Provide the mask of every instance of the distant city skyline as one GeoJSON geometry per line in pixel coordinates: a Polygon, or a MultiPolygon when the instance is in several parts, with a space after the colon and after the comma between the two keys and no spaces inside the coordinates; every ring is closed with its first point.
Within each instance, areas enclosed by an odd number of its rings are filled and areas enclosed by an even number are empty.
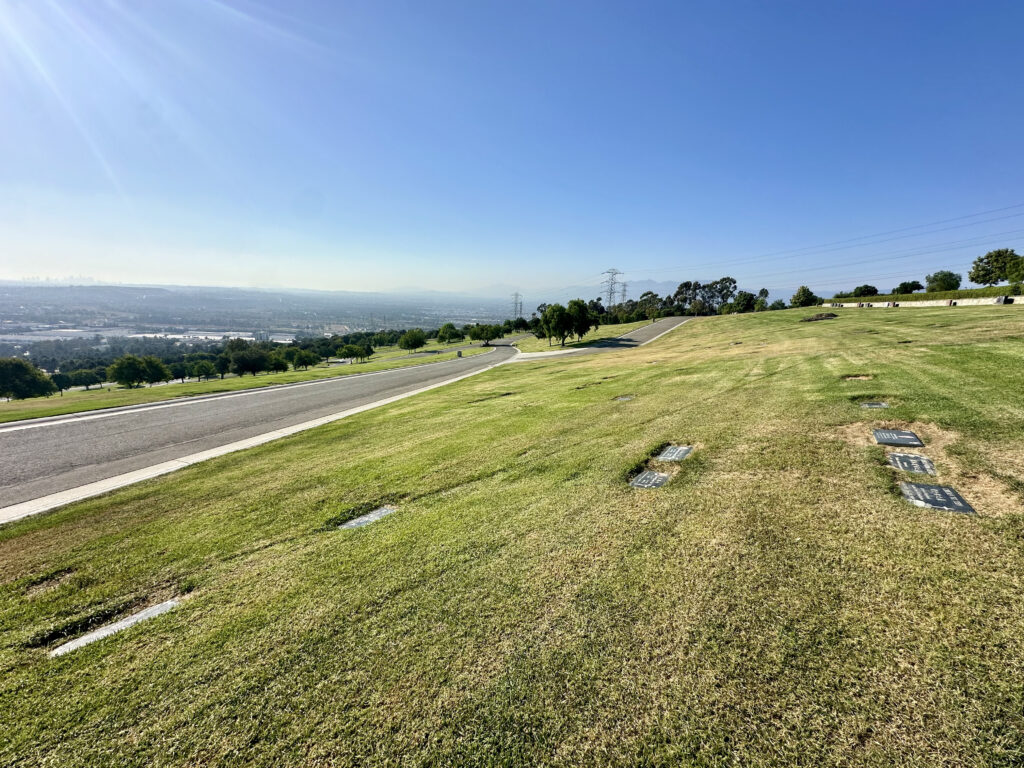
{"type": "Polygon", "coordinates": [[[997,246],[1024,249],[1024,194],[1017,190],[1023,162],[1016,36],[1024,24],[1024,7],[1013,2],[900,4],[598,2],[432,3],[212,0],[154,4],[0,0],[0,99],[8,108],[0,125],[0,281],[81,275],[96,282],[395,292],[436,290],[492,297],[516,290],[540,298],[564,288],[598,286],[604,269],[619,268],[631,286],[732,275],[746,290],[767,287],[776,297],[802,283],[824,295],[868,282],[881,290],[944,268],[966,274],[973,258],[997,246]]]}

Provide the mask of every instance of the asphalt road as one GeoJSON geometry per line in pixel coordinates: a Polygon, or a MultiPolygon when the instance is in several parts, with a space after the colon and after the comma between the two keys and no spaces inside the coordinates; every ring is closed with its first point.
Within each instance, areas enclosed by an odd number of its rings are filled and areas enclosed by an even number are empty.
{"type": "MultiPolygon", "coordinates": [[[[499,341],[493,352],[431,364],[350,376],[104,410],[0,424],[0,508],[10,506],[180,458],[448,381],[514,358],[518,352],[499,341]]],[[[597,351],[638,346],[676,326],[674,317],[634,331],[624,339],[612,339],[567,354],[591,354],[597,351]]]]}
{"type": "Polygon", "coordinates": [[[394,396],[486,368],[517,354],[510,346],[496,346],[493,352],[433,364],[200,397],[4,424],[0,426],[0,508],[220,446],[394,396]]]}

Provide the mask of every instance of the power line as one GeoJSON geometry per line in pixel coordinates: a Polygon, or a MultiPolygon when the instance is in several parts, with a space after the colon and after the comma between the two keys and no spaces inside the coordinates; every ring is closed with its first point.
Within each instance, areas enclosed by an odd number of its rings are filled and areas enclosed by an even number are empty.
{"type": "MultiPolygon", "coordinates": [[[[779,256],[815,255],[871,245],[876,245],[897,240],[917,237],[1024,216],[1024,211],[1003,216],[974,221],[912,234],[900,234],[894,238],[886,236],[963,220],[1016,209],[1024,208],[1024,203],[909,227],[892,230],[811,246],[794,249],[771,252],[752,257],[715,262],[719,265],[724,266],[751,263],[779,256]],[[871,238],[883,238],[875,241],[871,238]]],[[[687,265],[631,270],[636,273],[656,273],[691,267],[687,265]]]]}

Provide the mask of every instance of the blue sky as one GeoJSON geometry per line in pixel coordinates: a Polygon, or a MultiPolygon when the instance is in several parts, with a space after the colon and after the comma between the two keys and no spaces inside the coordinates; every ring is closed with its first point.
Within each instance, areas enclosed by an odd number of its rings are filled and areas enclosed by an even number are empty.
{"type": "Polygon", "coordinates": [[[868,282],[883,288],[943,267],[965,272],[974,256],[1001,245],[1024,251],[1024,105],[1019,54],[1024,4],[1017,2],[491,2],[176,0],[143,3],[108,0],[0,0],[0,278],[87,276],[106,281],[377,290],[429,289],[503,293],[595,284],[610,266],[632,281],[737,278],[743,288],[785,290],[804,282],[821,292],[868,282]]]}

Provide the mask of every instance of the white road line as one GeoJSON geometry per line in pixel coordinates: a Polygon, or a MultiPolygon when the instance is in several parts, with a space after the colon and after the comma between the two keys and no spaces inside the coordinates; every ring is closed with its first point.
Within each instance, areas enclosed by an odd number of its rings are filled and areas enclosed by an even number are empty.
{"type": "MultiPolygon", "coordinates": [[[[84,415],[69,415],[64,418],[58,418],[30,421],[7,426],[0,426],[0,434],[113,417],[129,413],[142,412],[200,404],[216,400],[224,400],[260,394],[285,389],[296,389],[308,386],[336,383],[340,380],[354,379],[391,373],[395,371],[422,367],[437,363],[428,363],[415,366],[408,366],[367,373],[328,377],[312,381],[265,387],[259,387],[233,393],[207,395],[149,404],[108,409],[84,415]]],[[[453,362],[460,358],[453,358],[439,363],[453,362]]]]}
{"type": "Polygon", "coordinates": [[[24,502],[0,508],[0,525],[45,512],[75,502],[103,494],[113,490],[163,475],[206,460],[259,445],[339,420],[468,378],[501,365],[516,357],[512,357],[466,374],[439,382],[411,391],[308,421],[158,464],[24,502]]]}

